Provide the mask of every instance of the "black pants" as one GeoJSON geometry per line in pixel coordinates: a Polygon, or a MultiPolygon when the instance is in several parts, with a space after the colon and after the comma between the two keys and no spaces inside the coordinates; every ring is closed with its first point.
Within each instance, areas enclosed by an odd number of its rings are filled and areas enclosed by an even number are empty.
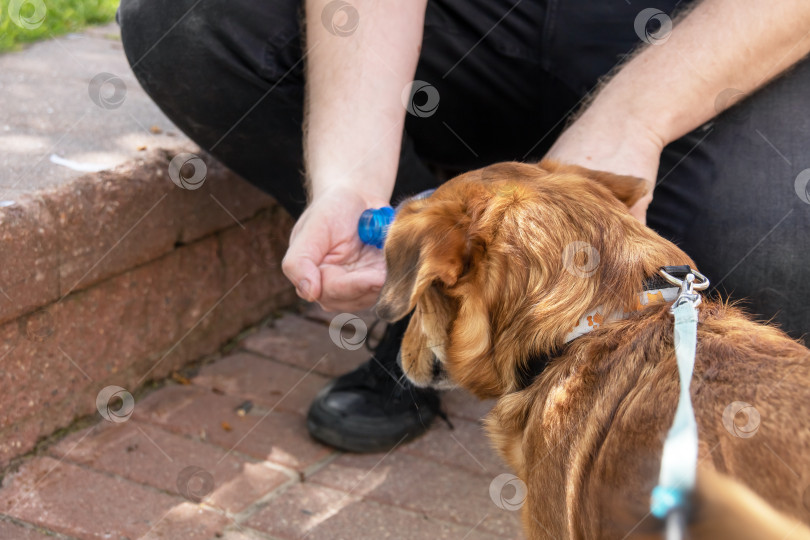
{"type": "MultiPolygon", "coordinates": [[[[422,51],[415,77],[436,87],[441,101],[436,113],[422,118],[408,113],[394,200],[436,186],[437,180],[426,164],[461,171],[505,160],[528,160],[542,157],[565,125],[565,119],[595,83],[640,42],[633,25],[639,8],[622,3],[551,0],[430,0],[427,10],[422,51]]],[[[773,319],[797,338],[810,329],[810,205],[797,194],[796,175],[810,167],[810,62],[805,62],[725,114],[669,145],[663,152],[655,196],[647,216],[649,225],[684,248],[719,290],[744,300],[752,312],[773,319]]],[[[140,83],[172,121],[190,137],[252,183],[275,196],[293,216],[298,216],[306,204],[302,180],[302,125],[304,86],[299,0],[202,0],[121,0],[119,16],[125,52],[140,83]]],[[[678,2],[671,0],[645,3],[669,13],[678,2]]]]}

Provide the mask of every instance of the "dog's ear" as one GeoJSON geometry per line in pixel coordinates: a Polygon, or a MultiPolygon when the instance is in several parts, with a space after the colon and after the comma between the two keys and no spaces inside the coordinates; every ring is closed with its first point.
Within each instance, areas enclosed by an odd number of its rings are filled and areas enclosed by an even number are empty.
{"type": "Polygon", "coordinates": [[[552,160],[542,160],[538,166],[549,173],[565,173],[576,174],[592,180],[607,188],[618,200],[630,208],[649,191],[648,182],[641,178],[634,176],[613,174],[609,172],[593,170],[582,166],[558,163],[552,160]]]}
{"type": "Polygon", "coordinates": [[[471,219],[459,204],[448,201],[443,201],[414,211],[403,208],[389,231],[385,245],[387,276],[376,305],[376,312],[381,319],[392,322],[405,317],[415,306],[418,299],[429,285],[439,283],[446,287],[453,287],[471,265],[471,260],[481,249],[480,243],[470,236],[471,219]]]}

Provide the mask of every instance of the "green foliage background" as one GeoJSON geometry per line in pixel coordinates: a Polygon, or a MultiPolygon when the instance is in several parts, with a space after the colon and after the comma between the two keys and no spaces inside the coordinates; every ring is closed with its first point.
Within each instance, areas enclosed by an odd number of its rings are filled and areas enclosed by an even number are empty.
{"type": "Polygon", "coordinates": [[[0,0],[0,52],[19,49],[22,43],[52,38],[50,37],[79,30],[88,25],[106,23],[113,19],[120,0],[0,0]],[[36,12],[36,4],[45,5],[45,18],[37,28],[30,29],[22,27],[14,22],[13,17],[14,12],[17,8],[22,17],[30,17],[36,12]]]}

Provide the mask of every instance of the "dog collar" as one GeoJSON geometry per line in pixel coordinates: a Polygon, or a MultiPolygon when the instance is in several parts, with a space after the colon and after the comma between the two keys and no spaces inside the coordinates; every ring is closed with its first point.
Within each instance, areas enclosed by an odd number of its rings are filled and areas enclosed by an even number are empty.
{"type": "Polygon", "coordinates": [[[566,335],[564,343],[566,344],[581,336],[598,328],[606,322],[617,320],[625,319],[632,313],[640,310],[649,305],[659,303],[675,301],[680,291],[679,287],[665,287],[667,288],[646,289],[637,295],[635,308],[629,312],[621,312],[605,313],[604,307],[600,306],[583,315],[579,320],[576,325],[572,327],[566,335]]]}
{"type": "MultiPolygon", "coordinates": [[[[674,301],[680,293],[680,288],[672,285],[661,276],[657,275],[645,280],[644,290],[638,293],[635,307],[631,311],[606,313],[603,306],[598,306],[581,317],[575,325],[571,327],[566,335],[562,349],[556,351],[533,355],[529,359],[526,370],[518,374],[518,379],[521,383],[521,389],[531,384],[532,380],[544,370],[547,364],[564,351],[568,344],[577,338],[599,328],[606,322],[625,319],[632,313],[639,311],[649,305],[674,301]]],[[[683,279],[692,270],[687,264],[678,266],[665,266],[660,269],[675,277],[683,279]]]]}
{"type": "MultiPolygon", "coordinates": [[[[571,327],[565,337],[564,345],[579,337],[596,329],[606,322],[625,319],[632,313],[639,311],[648,305],[674,301],[680,293],[680,288],[673,285],[659,274],[645,280],[644,290],[637,294],[636,304],[630,312],[619,312],[605,313],[603,306],[599,306],[582,316],[575,325],[571,327]]],[[[677,266],[665,266],[659,269],[676,278],[683,279],[692,271],[687,264],[677,266]]]]}

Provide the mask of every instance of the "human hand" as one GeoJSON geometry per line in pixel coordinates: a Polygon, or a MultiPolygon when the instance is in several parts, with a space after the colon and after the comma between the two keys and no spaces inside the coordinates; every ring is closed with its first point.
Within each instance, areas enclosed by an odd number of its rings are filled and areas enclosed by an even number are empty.
{"type": "Polygon", "coordinates": [[[662,141],[651,132],[638,125],[628,125],[613,122],[606,115],[602,116],[599,110],[589,109],[563,132],[548,152],[545,157],[563,163],[579,165],[587,168],[643,178],[649,185],[649,192],[630,208],[630,213],[646,225],[646,211],[652,199],[663,145],[662,141]]]}
{"type": "Polygon", "coordinates": [[[350,188],[339,186],[323,190],[311,203],[298,220],[292,230],[289,247],[282,262],[282,271],[296,287],[297,295],[308,301],[317,301],[326,311],[349,311],[367,308],[374,304],[385,279],[385,263],[382,249],[364,245],[360,240],[357,231],[358,218],[365,209],[385,206],[389,202],[364,195],[350,188]]]}

